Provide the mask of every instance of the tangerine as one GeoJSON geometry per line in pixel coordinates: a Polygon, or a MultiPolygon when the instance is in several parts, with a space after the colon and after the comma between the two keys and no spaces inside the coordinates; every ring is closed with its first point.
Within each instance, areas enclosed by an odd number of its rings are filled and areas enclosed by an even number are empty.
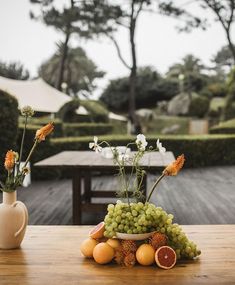
{"type": "Polygon", "coordinates": [[[81,245],[80,248],[81,252],[84,256],[89,258],[93,257],[93,251],[95,247],[98,243],[99,242],[94,239],[90,238],[89,238],[85,240],[84,240],[81,245]]]}
{"type": "Polygon", "coordinates": [[[114,249],[118,248],[121,244],[118,239],[108,239],[106,242],[114,249]]]}
{"type": "Polygon", "coordinates": [[[156,251],[155,255],[155,259],[157,264],[160,268],[167,269],[171,269],[176,263],[176,254],[174,250],[171,247],[167,246],[162,246],[156,251]]]}
{"type": "Polygon", "coordinates": [[[90,231],[89,236],[94,239],[98,239],[103,237],[104,232],[105,228],[105,224],[106,223],[102,222],[97,225],[90,231]]]}
{"type": "Polygon", "coordinates": [[[150,265],[154,263],[155,255],[155,251],[153,247],[149,244],[143,244],[137,249],[136,254],[136,258],[137,260],[140,264],[145,266],[150,265]]]}
{"type": "Polygon", "coordinates": [[[100,264],[104,264],[108,263],[114,258],[115,252],[113,248],[107,243],[106,242],[102,242],[98,244],[97,244],[94,249],[93,252],[93,256],[96,262],[100,264]]]}

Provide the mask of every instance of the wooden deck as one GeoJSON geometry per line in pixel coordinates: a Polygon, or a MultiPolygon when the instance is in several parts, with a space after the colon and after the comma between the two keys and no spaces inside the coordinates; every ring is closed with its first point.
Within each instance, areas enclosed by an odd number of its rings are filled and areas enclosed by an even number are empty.
{"type": "MultiPolygon", "coordinates": [[[[193,169],[185,169],[176,177],[167,177],[162,181],[157,190],[153,195],[152,202],[162,207],[175,216],[175,222],[182,224],[235,224],[235,166],[220,167],[193,169]]],[[[29,212],[31,225],[64,225],[71,224],[72,220],[72,201],[71,180],[56,180],[54,181],[46,181],[34,182],[29,188],[18,189],[18,199],[22,201],[27,205],[29,212]]],[[[115,189],[116,181],[111,177],[96,177],[92,186],[93,189],[115,189]]],[[[104,213],[97,213],[97,215],[86,213],[83,222],[87,224],[94,224],[103,219],[104,213]]],[[[148,183],[149,187],[152,183],[154,176],[149,176],[148,183]]],[[[103,201],[108,202],[110,198],[103,201]]]]}

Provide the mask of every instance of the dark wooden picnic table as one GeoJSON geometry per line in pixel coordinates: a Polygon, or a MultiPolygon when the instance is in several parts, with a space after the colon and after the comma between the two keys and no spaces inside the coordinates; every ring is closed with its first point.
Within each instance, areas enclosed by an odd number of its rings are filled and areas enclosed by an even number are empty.
{"type": "MultiPolygon", "coordinates": [[[[53,168],[57,167],[63,170],[69,170],[72,174],[72,185],[73,213],[73,224],[78,225],[82,224],[82,211],[100,211],[105,209],[106,204],[91,204],[91,197],[100,198],[115,197],[116,193],[115,191],[92,191],[91,186],[91,179],[93,174],[97,172],[108,174],[112,174],[117,173],[118,168],[111,159],[106,158],[92,151],[64,151],[57,154],[36,163],[35,166],[40,167],[53,168]],[[84,185],[84,192],[82,196],[82,185],[84,185]]],[[[158,152],[151,152],[145,154],[141,160],[140,164],[146,172],[143,182],[143,190],[146,194],[147,184],[147,173],[156,173],[160,171],[175,159],[172,152],[166,152],[164,155],[158,152]]],[[[127,165],[126,170],[127,172],[131,170],[131,165],[127,165]]],[[[134,155],[134,152],[130,153],[134,155]]]]}

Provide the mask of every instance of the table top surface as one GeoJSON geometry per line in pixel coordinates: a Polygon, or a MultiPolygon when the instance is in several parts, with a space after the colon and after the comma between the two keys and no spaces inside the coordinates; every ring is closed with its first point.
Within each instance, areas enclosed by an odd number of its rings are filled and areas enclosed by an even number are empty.
{"type": "MultiPolygon", "coordinates": [[[[57,154],[36,163],[35,166],[42,167],[53,167],[74,168],[72,167],[81,168],[97,168],[95,169],[104,168],[117,168],[112,159],[106,158],[100,154],[93,151],[64,151],[57,154]]],[[[158,169],[166,166],[173,161],[175,158],[172,152],[167,152],[164,154],[157,152],[151,152],[145,154],[141,160],[140,164],[145,168],[153,169],[158,169]]],[[[132,155],[135,152],[131,152],[132,155]]]]}
{"type": "Polygon", "coordinates": [[[220,285],[227,284],[235,284],[235,225],[194,225],[192,226],[182,226],[190,239],[194,240],[202,251],[202,254],[199,259],[191,261],[182,261],[170,270],[164,270],[159,268],[155,265],[145,267],[138,265],[132,268],[121,267],[116,264],[101,265],[97,264],[91,259],[87,259],[82,256],[79,248],[82,241],[86,238],[91,227],[89,226],[29,226],[26,232],[25,238],[20,249],[12,250],[0,250],[0,285],[16,285],[57,284],[61,285],[90,284],[135,284],[141,285],[148,284],[169,284],[180,285],[191,284],[216,284],[220,285]]]}

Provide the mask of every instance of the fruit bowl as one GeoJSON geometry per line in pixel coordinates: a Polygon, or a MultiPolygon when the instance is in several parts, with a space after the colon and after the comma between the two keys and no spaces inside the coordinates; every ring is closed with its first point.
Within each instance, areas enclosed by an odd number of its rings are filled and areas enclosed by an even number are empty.
{"type": "Polygon", "coordinates": [[[132,234],[122,233],[116,232],[116,236],[118,239],[127,240],[136,240],[134,241],[140,240],[144,240],[150,237],[154,232],[145,233],[141,234],[132,234]]]}

